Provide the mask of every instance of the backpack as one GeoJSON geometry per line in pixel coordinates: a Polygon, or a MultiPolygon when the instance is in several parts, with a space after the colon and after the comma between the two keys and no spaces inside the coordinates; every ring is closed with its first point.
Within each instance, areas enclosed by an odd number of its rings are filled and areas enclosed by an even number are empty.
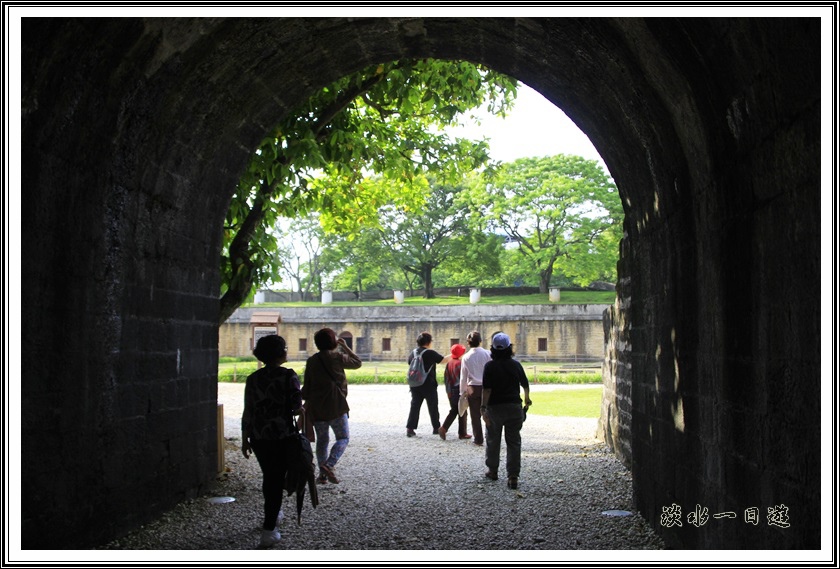
{"type": "Polygon", "coordinates": [[[414,351],[414,357],[410,364],[407,376],[407,380],[409,387],[418,387],[424,384],[429,372],[423,368],[422,354],[427,350],[425,349],[418,353],[416,349],[414,351]]]}

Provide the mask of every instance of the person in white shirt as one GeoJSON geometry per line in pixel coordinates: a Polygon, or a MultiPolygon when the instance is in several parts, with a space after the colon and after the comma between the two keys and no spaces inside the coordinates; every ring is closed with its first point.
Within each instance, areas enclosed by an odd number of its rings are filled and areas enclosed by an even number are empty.
{"type": "Polygon", "coordinates": [[[490,351],[480,347],[482,341],[481,334],[477,331],[472,331],[467,338],[467,343],[470,348],[462,357],[460,381],[460,395],[466,394],[468,400],[470,417],[474,436],[473,444],[480,446],[484,443],[482,420],[480,409],[481,403],[484,367],[491,358],[490,351]]]}

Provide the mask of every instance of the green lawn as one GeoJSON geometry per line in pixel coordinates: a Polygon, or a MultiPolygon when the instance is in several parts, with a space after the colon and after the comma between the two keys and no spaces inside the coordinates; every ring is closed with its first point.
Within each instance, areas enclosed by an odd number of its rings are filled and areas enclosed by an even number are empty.
{"type": "MultiPolygon", "coordinates": [[[[533,404],[528,414],[590,418],[597,418],[600,413],[602,386],[573,389],[559,389],[548,391],[532,391],[531,396],[533,404]]],[[[359,370],[347,370],[348,384],[369,384],[373,383],[396,384],[405,384],[407,365],[400,362],[367,362],[359,370]]],[[[247,359],[226,358],[219,365],[219,382],[244,382],[249,374],[257,369],[256,361],[252,358],[247,359]]],[[[601,379],[600,373],[569,373],[555,374],[539,371],[540,384],[600,383],[601,379]]],[[[304,362],[290,362],[285,365],[296,371],[302,376],[304,369],[304,362]]],[[[531,375],[534,363],[526,367],[530,382],[533,379],[531,375]]],[[[538,369],[558,366],[555,364],[536,364],[538,369]]]]}
{"type": "MultiPolygon", "coordinates": [[[[523,365],[530,382],[542,384],[581,384],[600,383],[601,378],[600,370],[584,369],[578,371],[559,373],[559,364],[526,362],[523,365]]],[[[406,380],[407,364],[402,362],[365,362],[359,370],[346,370],[348,382],[352,384],[369,384],[373,383],[396,384],[403,384],[406,380]]],[[[244,382],[247,376],[257,369],[257,361],[252,358],[220,358],[218,377],[219,382],[244,382]]],[[[284,364],[302,376],[305,366],[303,360],[284,364]]]]}
{"type": "Polygon", "coordinates": [[[597,418],[600,414],[601,400],[603,387],[595,388],[567,389],[560,389],[549,391],[531,392],[531,399],[533,404],[528,411],[529,414],[540,415],[589,418],[597,418]]]}
{"type": "MultiPolygon", "coordinates": [[[[559,304],[612,304],[615,300],[615,293],[611,291],[561,291],[559,304]]],[[[518,305],[525,304],[552,304],[548,298],[548,294],[514,295],[489,296],[482,294],[479,304],[493,305],[498,304],[518,305]]],[[[414,306],[461,305],[469,305],[469,289],[465,288],[465,293],[461,296],[444,296],[431,299],[425,299],[421,297],[406,297],[403,305],[414,306]]],[[[370,306],[395,305],[393,298],[373,301],[333,301],[330,306],[370,306]]],[[[322,306],[320,300],[312,302],[266,303],[255,305],[242,305],[246,307],[307,307],[322,306]]]]}

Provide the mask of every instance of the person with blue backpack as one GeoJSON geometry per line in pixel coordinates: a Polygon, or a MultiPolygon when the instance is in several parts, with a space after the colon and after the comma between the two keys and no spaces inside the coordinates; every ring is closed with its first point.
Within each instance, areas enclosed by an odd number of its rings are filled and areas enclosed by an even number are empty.
{"type": "Polygon", "coordinates": [[[410,353],[408,358],[409,368],[408,379],[411,397],[410,410],[406,426],[406,433],[408,437],[415,437],[418,425],[421,406],[425,400],[433,429],[433,435],[439,435],[440,421],[438,402],[436,368],[436,364],[446,364],[451,359],[451,355],[444,356],[430,348],[432,337],[428,332],[422,332],[417,339],[417,347],[410,353]]]}

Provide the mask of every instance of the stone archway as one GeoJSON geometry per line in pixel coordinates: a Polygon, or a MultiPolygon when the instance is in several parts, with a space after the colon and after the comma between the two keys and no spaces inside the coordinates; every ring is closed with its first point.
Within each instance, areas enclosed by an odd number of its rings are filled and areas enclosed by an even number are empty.
{"type": "Polygon", "coordinates": [[[817,547],[820,538],[819,507],[819,222],[819,20],[810,19],[394,18],[354,19],[133,19],[24,19],[22,26],[22,182],[26,197],[21,213],[23,246],[22,529],[24,548],[84,547],[103,542],[200,492],[214,476],[219,236],[228,199],[250,151],[278,117],[318,87],[364,65],[402,57],[458,58],[482,62],[528,83],[560,107],[589,135],[616,179],[626,208],[626,238],[621,248],[619,300],[610,323],[612,394],[607,404],[606,437],[633,471],[637,507],[674,547],[742,548],[817,547]],[[663,505],[733,510],[787,504],[795,522],[783,532],[773,526],[662,527],[658,522],[663,505]],[[67,522],[60,534],[49,531],[57,517],[67,522]]]}
{"type": "Polygon", "coordinates": [[[353,344],[353,336],[351,332],[347,331],[342,331],[342,332],[338,334],[338,337],[344,339],[350,349],[352,350],[354,349],[353,344]]]}

